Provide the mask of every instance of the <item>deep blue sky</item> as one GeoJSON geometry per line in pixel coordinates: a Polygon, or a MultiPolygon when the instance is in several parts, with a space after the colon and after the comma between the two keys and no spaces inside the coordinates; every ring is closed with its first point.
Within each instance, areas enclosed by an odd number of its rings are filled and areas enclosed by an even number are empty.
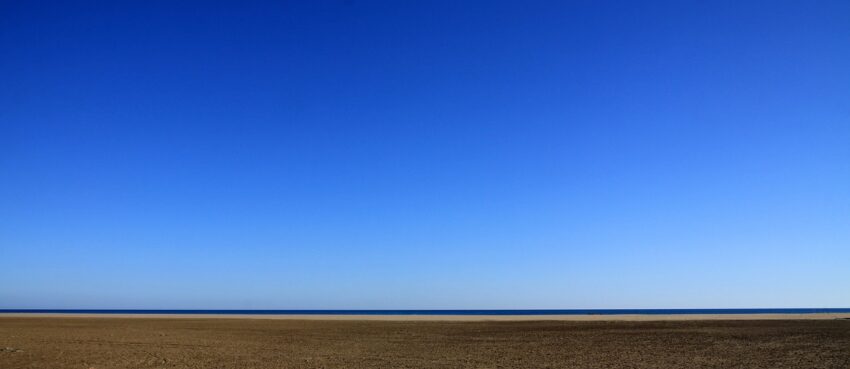
{"type": "Polygon", "coordinates": [[[850,295],[850,1],[493,2],[375,1],[219,2],[130,1],[74,2],[2,1],[0,11],[0,308],[566,308],[849,307],[850,295]]]}

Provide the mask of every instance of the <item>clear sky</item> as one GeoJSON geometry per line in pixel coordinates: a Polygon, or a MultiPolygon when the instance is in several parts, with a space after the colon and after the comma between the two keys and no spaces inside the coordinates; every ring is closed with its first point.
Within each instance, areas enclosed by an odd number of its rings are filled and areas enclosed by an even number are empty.
{"type": "Polygon", "coordinates": [[[850,307],[850,1],[554,1],[550,2],[354,1],[320,2],[2,1],[0,12],[0,308],[641,308],[850,307]]]}

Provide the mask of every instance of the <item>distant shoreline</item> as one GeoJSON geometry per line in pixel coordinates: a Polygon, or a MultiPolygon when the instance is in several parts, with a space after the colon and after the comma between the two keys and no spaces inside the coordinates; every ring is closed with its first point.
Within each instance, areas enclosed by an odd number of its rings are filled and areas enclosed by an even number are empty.
{"type": "Polygon", "coordinates": [[[771,309],[602,309],[478,310],[161,310],[55,309],[10,309],[0,310],[0,317],[45,317],[130,318],[187,319],[264,319],[289,320],[367,320],[390,321],[665,321],[706,320],[727,320],[850,319],[850,308],[775,308],[771,309]]]}
{"type": "Polygon", "coordinates": [[[220,315],[482,315],[486,316],[515,315],[700,315],[729,314],[803,314],[826,313],[850,313],[850,308],[703,308],[673,309],[664,309],[277,309],[273,310],[267,309],[0,309],[0,314],[9,313],[26,313],[85,314],[166,314],[183,315],[187,314],[220,315]]]}
{"type": "Polygon", "coordinates": [[[427,315],[407,314],[403,315],[393,314],[250,314],[166,314],[98,313],[0,313],[0,318],[126,318],[153,319],[258,319],[281,320],[322,320],[337,321],[342,320],[365,321],[679,321],[702,320],[819,320],[850,319],[850,313],[809,313],[789,314],[773,313],[751,314],[593,314],[501,315],[427,315]]]}

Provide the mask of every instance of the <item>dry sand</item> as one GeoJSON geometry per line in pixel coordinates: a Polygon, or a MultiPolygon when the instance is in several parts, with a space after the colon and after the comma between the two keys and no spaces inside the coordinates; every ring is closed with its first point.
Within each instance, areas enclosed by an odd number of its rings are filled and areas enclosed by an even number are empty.
{"type": "Polygon", "coordinates": [[[235,319],[231,317],[178,318],[74,317],[13,317],[3,314],[0,318],[0,368],[102,369],[113,368],[507,368],[850,368],[850,320],[829,318],[819,315],[817,319],[787,320],[777,319],[741,320],[591,321],[559,320],[537,321],[431,321],[409,320],[356,320],[235,319]]]}

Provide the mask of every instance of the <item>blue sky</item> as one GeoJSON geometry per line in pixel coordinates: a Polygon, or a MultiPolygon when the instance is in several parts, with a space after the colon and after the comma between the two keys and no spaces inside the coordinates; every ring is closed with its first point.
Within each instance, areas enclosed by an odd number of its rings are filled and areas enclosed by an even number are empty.
{"type": "Polygon", "coordinates": [[[850,1],[494,2],[371,1],[292,2],[5,2],[0,8],[0,308],[390,308],[638,308],[849,307],[850,300],[850,1]]]}

